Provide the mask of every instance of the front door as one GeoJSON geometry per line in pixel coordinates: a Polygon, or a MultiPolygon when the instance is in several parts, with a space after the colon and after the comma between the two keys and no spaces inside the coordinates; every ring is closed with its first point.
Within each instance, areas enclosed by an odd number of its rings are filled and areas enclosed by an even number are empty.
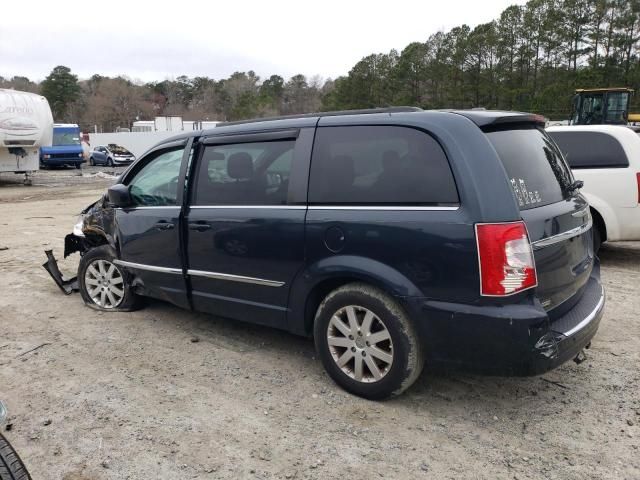
{"type": "Polygon", "coordinates": [[[306,209],[303,198],[296,200],[294,191],[298,191],[298,183],[305,183],[306,173],[297,174],[297,169],[307,166],[313,128],[303,132],[294,131],[279,133],[244,135],[234,143],[234,136],[204,140],[194,172],[195,176],[187,218],[188,255],[188,272],[191,284],[194,309],[254,323],[286,328],[287,299],[290,286],[304,259],[304,224],[306,209]]]}
{"type": "Polygon", "coordinates": [[[147,155],[127,176],[124,182],[129,188],[133,203],[130,208],[116,208],[117,240],[120,250],[120,260],[117,262],[135,275],[134,285],[146,295],[168,301],[185,308],[189,308],[185,278],[183,274],[180,244],[180,218],[183,188],[179,188],[179,184],[183,182],[181,172],[182,164],[187,161],[184,143],[155,151],[147,155]]]}

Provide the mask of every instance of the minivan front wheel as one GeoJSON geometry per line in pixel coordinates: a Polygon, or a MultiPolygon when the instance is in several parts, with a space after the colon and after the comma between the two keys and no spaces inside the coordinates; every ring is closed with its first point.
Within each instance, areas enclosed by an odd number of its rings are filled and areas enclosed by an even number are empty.
{"type": "Polygon", "coordinates": [[[316,347],[325,368],[334,381],[351,393],[370,399],[382,399],[402,392],[414,382],[423,368],[423,352],[416,330],[401,307],[393,298],[382,291],[365,284],[351,283],[329,293],[318,309],[315,320],[314,332],[316,347]]]}
{"type": "Polygon", "coordinates": [[[139,299],[130,286],[129,276],[113,261],[117,258],[113,249],[107,245],[103,245],[90,250],[82,256],[78,271],[78,282],[81,295],[86,305],[98,310],[109,311],[130,311],[138,307],[139,299]]]}

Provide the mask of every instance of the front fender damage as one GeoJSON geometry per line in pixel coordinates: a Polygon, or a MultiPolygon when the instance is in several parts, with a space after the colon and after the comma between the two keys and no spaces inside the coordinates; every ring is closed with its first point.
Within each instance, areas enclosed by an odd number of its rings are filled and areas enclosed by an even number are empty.
{"type": "MultiPolygon", "coordinates": [[[[113,210],[104,197],[87,207],[82,212],[81,227],[79,223],[79,233],[74,227],[74,232],[65,236],[64,245],[64,259],[77,251],[82,256],[89,250],[94,247],[105,244],[114,245],[113,236],[109,233],[113,231],[114,219],[113,210]]],[[[66,280],[60,271],[52,250],[45,250],[47,260],[42,266],[51,276],[60,289],[67,295],[79,290],[77,276],[66,280]]]]}

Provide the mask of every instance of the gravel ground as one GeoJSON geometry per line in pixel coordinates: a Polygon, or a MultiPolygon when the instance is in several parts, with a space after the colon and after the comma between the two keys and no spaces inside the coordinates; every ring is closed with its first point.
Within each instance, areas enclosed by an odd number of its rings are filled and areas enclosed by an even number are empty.
{"type": "MultiPolygon", "coordinates": [[[[346,394],[332,383],[315,357],[312,341],[269,329],[185,311],[156,301],[139,312],[103,314],[84,307],[78,294],[64,296],[41,267],[45,247],[62,257],[63,241],[81,208],[95,200],[112,180],[95,174],[108,168],[81,169],[38,172],[32,187],[21,186],[19,177],[0,176],[0,398],[8,405],[10,430],[3,432],[21,455],[35,479],[92,480],[96,479],[333,478],[542,479],[640,479],[640,323],[636,312],[640,311],[640,242],[604,246],[601,256],[608,303],[604,319],[584,364],[571,363],[537,378],[503,378],[426,372],[403,396],[386,402],[371,402],[346,394]]],[[[62,271],[72,276],[79,257],[75,255],[60,262],[62,271]]]]}

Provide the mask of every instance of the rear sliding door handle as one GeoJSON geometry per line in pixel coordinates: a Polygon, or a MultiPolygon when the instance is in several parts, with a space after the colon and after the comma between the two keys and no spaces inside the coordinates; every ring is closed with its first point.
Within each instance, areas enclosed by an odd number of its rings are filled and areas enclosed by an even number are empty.
{"type": "Polygon", "coordinates": [[[156,229],[161,230],[169,230],[174,229],[175,225],[173,223],[166,221],[158,221],[154,226],[156,229]]]}
{"type": "Polygon", "coordinates": [[[201,223],[195,222],[197,223],[189,223],[189,228],[190,230],[194,230],[199,232],[203,232],[207,230],[211,229],[211,225],[206,223],[201,223]]]}

